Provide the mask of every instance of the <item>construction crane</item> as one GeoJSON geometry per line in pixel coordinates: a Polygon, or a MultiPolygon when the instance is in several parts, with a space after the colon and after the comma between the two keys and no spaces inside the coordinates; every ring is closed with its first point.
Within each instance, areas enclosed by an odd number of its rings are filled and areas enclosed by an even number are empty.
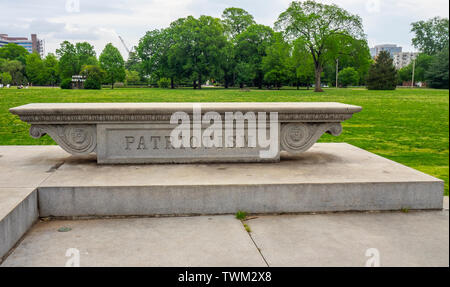
{"type": "Polygon", "coordinates": [[[129,54],[133,51],[131,50],[130,52],[130,48],[129,50],[125,43],[122,37],[120,35],[118,36],[124,47],[128,53],[129,54]]]}

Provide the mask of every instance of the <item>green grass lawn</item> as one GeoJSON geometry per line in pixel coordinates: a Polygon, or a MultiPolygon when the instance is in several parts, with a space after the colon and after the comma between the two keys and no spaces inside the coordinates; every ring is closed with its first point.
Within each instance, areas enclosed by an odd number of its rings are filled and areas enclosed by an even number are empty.
{"type": "Polygon", "coordinates": [[[342,135],[338,137],[323,135],[321,142],[346,142],[445,180],[445,194],[448,195],[449,159],[449,90],[415,89],[398,89],[394,91],[370,91],[363,89],[328,89],[323,93],[315,93],[310,90],[297,90],[293,89],[241,91],[237,89],[204,89],[200,90],[186,89],[104,89],[100,91],[86,90],[62,90],[58,88],[33,88],[20,90],[15,89],[0,89],[0,145],[41,145],[54,144],[53,140],[46,136],[40,139],[33,139],[28,134],[28,125],[24,123],[8,112],[9,108],[29,103],[48,102],[245,102],[334,101],[363,106],[363,111],[344,123],[344,129],[342,135]]]}

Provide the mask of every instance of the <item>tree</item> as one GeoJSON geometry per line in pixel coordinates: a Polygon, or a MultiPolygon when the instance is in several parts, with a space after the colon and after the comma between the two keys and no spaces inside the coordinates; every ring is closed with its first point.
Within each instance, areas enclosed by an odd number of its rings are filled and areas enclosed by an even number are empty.
{"type": "Polygon", "coordinates": [[[74,75],[79,75],[84,65],[98,65],[95,51],[93,46],[86,42],[81,42],[74,45],[68,41],[65,41],[60,44],[60,48],[56,50],[56,54],[58,55],[59,59],[59,73],[62,78],[70,78],[74,75]]]}
{"type": "Polygon", "coordinates": [[[434,88],[449,89],[449,50],[448,45],[440,52],[434,56],[429,68],[425,73],[425,77],[427,82],[430,87],[434,88]]]}
{"type": "Polygon", "coordinates": [[[357,71],[353,68],[352,67],[349,67],[345,68],[338,73],[339,81],[340,84],[344,87],[346,87],[350,85],[357,85],[359,80],[359,75],[357,71]]]}
{"type": "Polygon", "coordinates": [[[44,74],[44,64],[40,57],[37,53],[32,53],[27,55],[26,60],[26,64],[25,69],[28,80],[31,84],[38,85],[42,85],[44,81],[45,83],[44,74]]]}
{"type": "Polygon", "coordinates": [[[102,69],[106,70],[106,80],[111,84],[112,90],[114,87],[114,83],[118,81],[123,81],[125,78],[125,72],[124,61],[121,54],[120,54],[119,50],[110,43],[108,43],[103,50],[99,58],[100,65],[102,69]]]}
{"type": "Polygon", "coordinates": [[[10,74],[12,78],[12,79],[11,83],[16,85],[22,83],[24,78],[23,74],[24,66],[19,60],[10,60],[12,61],[7,61],[2,65],[1,70],[10,74]]]}
{"type": "Polygon", "coordinates": [[[29,54],[27,50],[22,46],[18,45],[14,43],[9,43],[0,48],[0,58],[6,59],[9,60],[17,60],[21,62],[23,64],[25,64],[25,59],[28,54],[29,54]]]}
{"type": "Polygon", "coordinates": [[[68,41],[65,41],[60,44],[60,48],[56,50],[56,53],[59,58],[59,73],[62,79],[66,79],[70,78],[74,75],[78,75],[80,71],[79,70],[78,58],[77,56],[76,49],[74,45],[68,41]]]}
{"type": "Polygon", "coordinates": [[[46,80],[46,84],[53,86],[57,84],[59,81],[58,65],[58,61],[55,55],[51,53],[49,53],[43,61],[44,67],[44,77],[46,80]]]}
{"type": "Polygon", "coordinates": [[[415,35],[412,41],[413,46],[425,53],[429,55],[434,55],[444,49],[448,45],[449,41],[449,18],[444,18],[436,17],[425,21],[421,21],[415,22],[410,25],[412,26],[411,30],[415,35]]]}
{"type": "Polygon", "coordinates": [[[125,68],[130,71],[135,71],[139,72],[140,75],[142,71],[141,61],[139,56],[137,52],[135,51],[131,51],[125,64],[125,68]]]}
{"type": "Polygon", "coordinates": [[[140,40],[137,49],[138,54],[142,61],[143,70],[146,75],[158,77],[161,67],[160,63],[162,58],[164,54],[167,50],[166,44],[167,44],[164,40],[164,29],[159,30],[155,29],[156,30],[148,31],[140,40]]]}
{"type": "Polygon", "coordinates": [[[201,16],[197,19],[189,15],[187,18],[177,20],[177,28],[173,34],[175,44],[171,47],[170,56],[172,64],[180,64],[186,76],[193,81],[194,88],[201,88],[202,83],[205,78],[218,73],[221,67],[220,63],[222,50],[226,44],[226,38],[223,34],[223,28],[219,19],[208,16],[201,16]]]}
{"type": "Polygon", "coordinates": [[[224,27],[224,31],[230,39],[235,39],[237,35],[238,35],[247,29],[250,25],[256,24],[254,20],[253,16],[243,9],[239,8],[230,7],[225,9],[222,14],[222,22],[224,27]]]}
{"type": "Polygon", "coordinates": [[[6,85],[11,84],[12,80],[12,79],[11,75],[7,72],[2,72],[4,73],[0,73],[0,83],[4,85],[6,85]]]}
{"type": "Polygon", "coordinates": [[[345,10],[335,5],[329,5],[318,3],[313,1],[297,2],[293,1],[285,12],[281,13],[275,25],[278,30],[283,30],[286,35],[292,39],[302,38],[305,42],[312,55],[315,67],[315,92],[322,91],[321,86],[321,75],[329,48],[333,43],[337,36],[341,37],[343,42],[345,40],[351,41],[354,39],[362,39],[364,36],[361,17],[351,14],[345,10]]]}
{"type": "Polygon", "coordinates": [[[264,76],[264,81],[278,88],[280,88],[285,81],[287,80],[288,76],[288,63],[290,55],[290,45],[286,42],[284,40],[281,33],[275,33],[273,43],[267,47],[266,53],[267,55],[263,57],[262,66],[265,73],[264,76]]]}
{"type": "Polygon", "coordinates": [[[370,66],[367,82],[367,88],[370,90],[393,90],[396,88],[397,78],[397,73],[393,63],[392,59],[387,51],[381,51],[377,57],[375,63],[370,66]]]}
{"type": "Polygon", "coordinates": [[[97,65],[97,62],[96,53],[93,46],[87,42],[81,42],[75,44],[75,50],[78,63],[78,70],[81,71],[84,65],[97,65]]]}
{"type": "Polygon", "coordinates": [[[105,71],[103,70],[99,67],[95,65],[85,65],[80,73],[82,75],[86,77],[84,84],[84,88],[87,89],[101,89],[101,85],[106,75],[105,71]]]}
{"type": "Polygon", "coordinates": [[[341,70],[350,67],[354,68],[358,73],[358,76],[360,80],[360,84],[363,84],[368,72],[370,65],[372,61],[369,48],[366,39],[352,39],[346,36],[335,35],[330,44],[324,62],[324,80],[329,84],[335,86],[336,84],[336,67],[341,70]]]}
{"type": "MultiPolygon", "coordinates": [[[[416,58],[414,62],[414,82],[426,82],[425,72],[430,69],[429,68],[432,62],[434,57],[423,53],[420,53],[416,58]]],[[[404,82],[408,82],[412,80],[412,71],[413,61],[410,64],[398,70],[398,74],[399,84],[404,82]]]]}
{"type": "Polygon", "coordinates": [[[262,65],[262,59],[266,54],[267,48],[272,44],[274,32],[270,27],[262,25],[256,24],[250,26],[243,32],[236,37],[235,55],[237,64],[235,65],[240,68],[236,72],[236,81],[241,84],[246,82],[250,75],[253,82],[258,88],[262,88],[264,73],[262,65]]]}
{"type": "Polygon", "coordinates": [[[130,84],[135,84],[139,82],[140,78],[139,73],[136,71],[132,71],[126,70],[126,81],[127,85],[130,84]]]}
{"type": "Polygon", "coordinates": [[[313,84],[315,75],[315,71],[314,62],[312,56],[307,47],[303,39],[299,38],[293,42],[293,50],[290,61],[291,78],[298,88],[301,85],[305,85],[309,90],[309,86],[313,84]]]}

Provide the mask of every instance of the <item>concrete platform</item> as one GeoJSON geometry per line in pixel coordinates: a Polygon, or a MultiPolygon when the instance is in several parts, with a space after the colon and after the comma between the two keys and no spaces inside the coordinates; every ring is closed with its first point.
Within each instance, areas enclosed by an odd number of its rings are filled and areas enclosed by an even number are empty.
{"type": "Polygon", "coordinates": [[[379,264],[384,267],[393,266],[399,267],[414,266],[449,266],[449,209],[445,211],[421,211],[404,213],[400,212],[352,213],[305,215],[263,216],[247,222],[252,231],[252,237],[270,266],[348,266],[363,267],[373,254],[366,256],[366,251],[371,248],[375,248],[378,252],[379,264]]]}
{"type": "Polygon", "coordinates": [[[163,165],[98,166],[94,157],[68,157],[62,165],[39,185],[38,190],[40,215],[61,217],[82,216],[139,215],[169,214],[174,215],[213,214],[229,214],[242,210],[252,213],[281,213],[414,209],[442,209],[444,182],[420,172],[350,145],[342,143],[323,143],[314,145],[310,151],[295,156],[283,154],[281,163],[203,164],[163,165]]]}
{"type": "Polygon", "coordinates": [[[7,259],[1,266],[63,266],[70,257],[66,257],[66,251],[70,248],[75,248],[79,250],[80,258],[80,266],[184,266],[188,267],[203,266],[266,266],[256,247],[240,222],[231,216],[214,216],[209,217],[150,218],[132,219],[117,219],[41,222],[35,225],[20,245],[7,259]],[[58,232],[59,227],[69,227],[73,229],[68,232],[58,232]]]}
{"type": "Polygon", "coordinates": [[[187,217],[58,221],[40,222],[33,227],[22,242],[0,266],[63,266],[73,255],[66,257],[66,249],[73,248],[79,249],[80,259],[80,266],[266,266],[266,260],[269,266],[357,266],[364,267],[370,258],[366,254],[367,249],[375,248],[379,251],[379,266],[449,266],[449,212],[443,211],[392,212],[262,216],[246,221],[252,231],[249,236],[240,222],[231,216],[209,216],[187,217]],[[58,232],[59,227],[69,227],[73,229],[68,232],[58,232]]]}
{"type": "Polygon", "coordinates": [[[53,146],[0,146],[0,261],[33,224],[38,218],[38,214],[37,188],[42,181],[50,176],[55,167],[63,163],[65,158],[67,158],[67,153],[53,146]]]}

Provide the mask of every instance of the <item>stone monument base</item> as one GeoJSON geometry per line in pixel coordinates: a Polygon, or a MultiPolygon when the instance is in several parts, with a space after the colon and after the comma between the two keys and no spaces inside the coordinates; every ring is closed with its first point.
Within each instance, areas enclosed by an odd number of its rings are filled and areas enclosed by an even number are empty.
{"type": "Polygon", "coordinates": [[[444,185],[443,181],[413,169],[345,143],[319,143],[303,154],[295,155],[281,154],[281,162],[277,163],[190,164],[163,164],[118,166],[98,165],[94,156],[69,156],[63,159],[63,164],[55,167],[55,171],[38,186],[39,216],[44,217],[50,216],[61,217],[159,215],[227,214],[241,210],[250,213],[282,213],[421,209],[442,209],[444,185]]]}

